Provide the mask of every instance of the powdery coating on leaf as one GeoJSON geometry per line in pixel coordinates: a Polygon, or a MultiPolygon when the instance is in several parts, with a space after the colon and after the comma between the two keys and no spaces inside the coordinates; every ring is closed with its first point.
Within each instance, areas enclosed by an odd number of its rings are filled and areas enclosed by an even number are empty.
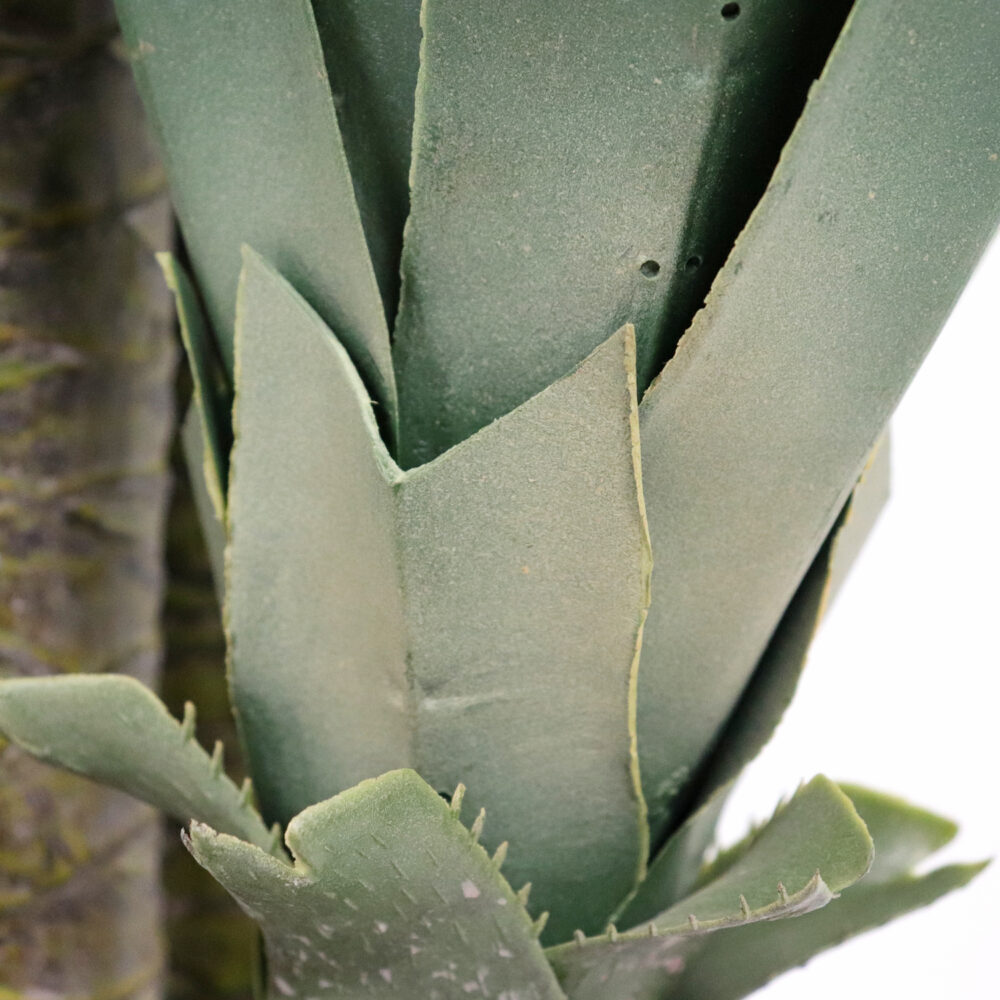
{"type": "Polygon", "coordinates": [[[639,700],[639,746],[655,841],[675,820],[663,789],[678,766],[696,766],[729,715],[806,569],[830,530],[888,418],[940,329],[998,220],[1000,166],[983,155],[995,140],[1000,71],[995,41],[1000,34],[1000,6],[980,0],[870,0],[856,5],[788,143],[767,192],[744,229],[696,319],[640,407],[644,482],[655,559],[671,569],[655,581],[644,645],[639,700]],[[683,710],[676,710],[678,689],[684,691],[683,710]]]}
{"type": "Polygon", "coordinates": [[[613,926],[602,938],[577,936],[575,942],[547,949],[546,954],[571,1000],[606,1000],[607,984],[613,975],[616,990],[627,990],[631,1000],[658,1000],[664,989],[663,978],[681,970],[677,960],[684,960],[704,935],[736,926],[798,916],[827,905],[836,892],[860,878],[871,866],[872,841],[849,799],[833,783],[820,776],[799,790],[789,803],[778,809],[772,821],[738,849],[726,853],[708,870],[698,888],[644,925],[620,934],[613,926]]]}
{"type": "Polygon", "coordinates": [[[931,902],[950,891],[966,884],[984,866],[978,865],[953,865],[916,877],[911,869],[954,836],[956,826],[948,821],[892,797],[851,786],[844,786],[869,828],[875,842],[875,862],[869,874],[855,886],[848,887],[838,899],[806,921],[775,925],[761,923],[707,937],[690,957],[680,979],[671,985],[670,1000],[700,1000],[709,995],[715,1000],[739,1000],[783,971],[806,962],[811,956],[850,937],[931,902]]]}
{"type": "Polygon", "coordinates": [[[272,267],[248,250],[241,292],[237,352],[236,444],[232,462],[229,620],[232,638],[232,687],[264,809],[282,818],[377,773],[412,765],[438,790],[469,782],[467,817],[486,807],[491,818],[482,837],[490,848],[509,837],[508,878],[535,883],[534,908],[552,911],[551,939],[568,936],[577,920],[595,931],[640,876],[648,850],[638,775],[624,766],[633,758],[636,647],[648,597],[650,561],[636,465],[637,421],[632,330],[621,329],[564,379],[426,466],[404,472],[394,463],[379,438],[367,392],[336,337],[272,267]]]}
{"type": "Polygon", "coordinates": [[[222,743],[211,758],[194,738],[195,708],[189,703],[183,725],[174,719],[153,693],[133,678],[115,675],[79,675],[51,678],[0,681],[0,730],[38,757],[120,789],[159,808],[184,823],[195,817],[270,851],[275,840],[252,805],[249,795],[238,789],[222,771],[222,743]]]}
{"type": "Polygon", "coordinates": [[[531,920],[489,858],[441,798],[413,772],[398,771],[364,783],[297,816],[288,827],[287,842],[296,858],[294,867],[284,865],[241,842],[196,825],[191,832],[191,851],[263,927],[271,979],[270,1000],[287,997],[398,996],[451,1000],[457,989],[474,997],[495,998],[505,994],[523,1000],[564,1000],[532,930],[531,920]]]}
{"type": "Polygon", "coordinates": [[[173,199],[222,356],[232,371],[234,318],[241,245],[247,241],[278,260],[288,276],[338,330],[390,417],[395,416],[395,386],[387,325],[358,210],[310,0],[211,0],[117,0],[116,7],[151,122],[168,156],[165,163],[173,199]]]}
{"type": "Polygon", "coordinates": [[[706,0],[614,0],[583,4],[575,0],[426,0],[423,10],[424,40],[416,98],[411,207],[402,260],[403,294],[393,345],[401,398],[401,451],[404,468],[429,460],[562,377],[626,321],[637,327],[639,390],[648,385],[678,336],[707,289],[707,283],[769,177],[781,139],[813,75],[812,50],[842,18],[845,0],[756,0],[741,20],[729,25],[706,0]]]}

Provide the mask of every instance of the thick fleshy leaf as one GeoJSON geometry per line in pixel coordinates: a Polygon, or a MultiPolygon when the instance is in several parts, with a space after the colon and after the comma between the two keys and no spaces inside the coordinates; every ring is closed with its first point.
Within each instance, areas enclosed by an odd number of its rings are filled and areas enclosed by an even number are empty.
{"type": "Polygon", "coordinates": [[[325,319],[334,325],[370,387],[391,418],[395,415],[395,390],[385,313],[369,257],[310,0],[169,0],[116,0],[116,7],[144,100],[164,150],[172,196],[223,358],[232,370],[235,305],[242,243],[250,242],[269,255],[325,319]]]}
{"type": "Polygon", "coordinates": [[[733,18],[706,0],[612,0],[584,5],[572,0],[426,0],[414,139],[412,207],[403,250],[403,293],[395,346],[403,420],[401,453],[404,467],[428,460],[529,398],[569,370],[626,321],[636,325],[640,391],[668,357],[767,182],[782,146],[849,7],[847,0],[756,0],[733,18]]]}
{"type": "Polygon", "coordinates": [[[770,187],[741,236],[697,319],[640,407],[644,482],[657,572],[644,644],[639,699],[639,745],[654,842],[671,823],[678,793],[714,742],[800,580],[830,530],[886,421],[936,335],[996,223],[1000,200],[1000,164],[991,157],[1000,74],[993,41],[1000,32],[1000,6],[983,1],[859,0],[785,150],[770,187]]]}
{"type": "Polygon", "coordinates": [[[683,968],[686,956],[707,936],[731,927],[801,915],[828,904],[835,894],[863,876],[872,862],[872,840],[849,799],[831,781],[819,776],[801,789],[728,863],[709,875],[698,889],[642,927],[619,934],[613,930],[602,938],[585,938],[547,950],[546,954],[570,1000],[605,1000],[612,993],[635,1000],[656,1000],[663,995],[664,982],[683,968]]]}
{"type": "Polygon", "coordinates": [[[705,853],[714,840],[716,827],[736,777],[767,743],[793,697],[811,641],[821,615],[828,586],[838,531],[836,527],[794,596],[752,677],[690,795],[687,818],[658,851],[634,897],[627,901],[616,917],[621,927],[630,927],[650,918],[687,894],[698,878],[705,853]]]}
{"type": "Polygon", "coordinates": [[[844,581],[888,495],[888,449],[886,441],[876,449],[843,512],[792,599],[716,745],[691,788],[687,818],[658,851],[636,893],[620,909],[615,919],[620,927],[630,927],[652,917],[688,893],[698,879],[705,854],[714,840],[716,827],[737,775],[767,744],[792,699],[815,632],[837,586],[844,581]]]}
{"type": "Polygon", "coordinates": [[[118,675],[79,675],[58,677],[15,679],[0,681],[0,732],[36,757],[124,791],[151,804],[185,823],[195,818],[268,851],[275,849],[275,834],[267,830],[253,806],[249,783],[240,791],[222,771],[222,744],[211,759],[194,737],[194,707],[188,703],[183,724],[174,719],[155,695],[135,679],[118,675]]]}
{"type": "Polygon", "coordinates": [[[675,976],[663,976],[663,990],[657,1000],[735,1000],[749,994],[779,974],[801,964],[819,952],[903,914],[933,902],[942,895],[966,884],[982,869],[982,865],[949,865],[924,875],[913,875],[910,869],[952,838],[956,828],[948,821],[885,795],[846,785],[841,787],[851,798],[869,828],[875,844],[875,860],[869,874],[823,910],[789,924],[755,926],[730,930],[704,940],[699,948],[688,955],[684,968],[675,976]]]}
{"type": "Polygon", "coordinates": [[[956,824],[950,820],[915,806],[899,798],[851,784],[841,782],[840,787],[851,799],[869,830],[875,843],[875,855],[872,868],[861,885],[867,886],[890,881],[907,874],[922,861],[952,841],[958,831],[956,824]]]}
{"type": "Polygon", "coordinates": [[[861,553],[884,508],[890,497],[892,449],[890,433],[887,429],[869,456],[858,483],[852,493],[841,523],[837,529],[837,536],[824,607],[832,606],[849,577],[850,571],[861,553]]]}
{"type": "Polygon", "coordinates": [[[201,468],[191,468],[192,479],[200,479],[200,488],[206,492],[217,520],[225,522],[225,496],[228,483],[229,454],[232,446],[231,410],[232,406],[232,389],[216,357],[215,346],[193,284],[183,268],[172,254],[160,253],[157,258],[168,286],[174,294],[181,335],[193,383],[193,404],[202,440],[200,450],[202,457],[201,468]]]}
{"type": "Polygon", "coordinates": [[[356,196],[375,270],[389,317],[394,317],[398,291],[402,235],[409,208],[409,170],[421,33],[419,21],[420,0],[312,0],[356,196]]]}
{"type": "Polygon", "coordinates": [[[361,784],[302,812],[291,821],[285,838],[296,860],[293,868],[242,841],[195,823],[188,843],[195,858],[222,883],[265,932],[270,1000],[287,1000],[288,996],[447,999],[462,996],[556,1000],[564,998],[538,944],[536,927],[496,865],[442,799],[412,771],[396,771],[361,784]]]}
{"type": "Polygon", "coordinates": [[[205,426],[197,403],[192,401],[181,424],[180,437],[196,512],[206,547],[215,591],[220,608],[224,604],[225,584],[224,554],[227,539],[224,517],[220,518],[216,504],[208,485],[212,463],[205,451],[205,426]]]}
{"type": "Polygon", "coordinates": [[[234,698],[266,812],[276,819],[394,766],[413,766],[440,791],[468,783],[467,808],[488,808],[487,843],[509,838],[511,878],[534,882],[533,905],[552,912],[549,934],[567,936],[575,924],[598,928],[637,880],[649,850],[633,750],[637,646],[648,595],[649,555],[638,482],[633,337],[623,329],[564,379],[427,466],[403,473],[381,445],[363,387],[338,341],[298,295],[262,260],[248,253],[239,308],[236,431],[230,503],[229,613],[234,698]]]}

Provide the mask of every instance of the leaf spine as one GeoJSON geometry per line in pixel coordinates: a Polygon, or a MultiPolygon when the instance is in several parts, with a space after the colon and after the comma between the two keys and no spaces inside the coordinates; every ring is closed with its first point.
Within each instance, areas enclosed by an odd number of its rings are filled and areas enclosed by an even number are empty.
{"type": "Polygon", "coordinates": [[[275,822],[270,829],[270,842],[269,849],[272,854],[276,852],[281,844],[282,840],[282,830],[279,823],[275,822]]]}
{"type": "Polygon", "coordinates": [[[245,809],[251,807],[252,803],[253,791],[252,779],[248,776],[243,781],[240,792],[239,805],[241,809],[245,809]]]}
{"type": "Polygon", "coordinates": [[[532,926],[532,930],[535,937],[539,937],[542,933],[546,925],[549,918],[549,911],[543,911],[535,921],[532,926]]]}
{"type": "Polygon", "coordinates": [[[695,931],[699,930],[700,924],[698,918],[693,914],[688,915],[688,922],[691,930],[695,931]]]}
{"type": "Polygon", "coordinates": [[[582,930],[583,929],[576,929],[573,933],[573,937],[574,941],[578,947],[583,947],[586,940],[586,936],[582,930]]]}
{"type": "Polygon", "coordinates": [[[606,935],[608,940],[613,943],[617,943],[619,936],[617,927],[612,923],[608,923],[606,930],[606,935]]]}
{"type": "Polygon", "coordinates": [[[506,859],[509,847],[509,843],[505,840],[497,848],[492,859],[497,870],[501,869],[506,859]]]}
{"type": "Polygon", "coordinates": [[[744,920],[750,919],[751,913],[751,909],[745,895],[741,894],[739,898],[740,904],[741,915],[744,920]]]}
{"type": "Polygon", "coordinates": [[[471,828],[471,832],[474,843],[478,843],[480,837],[482,833],[485,821],[486,813],[485,808],[481,808],[471,828]]]}
{"type": "Polygon", "coordinates": [[[210,763],[210,772],[213,778],[220,777],[223,767],[224,746],[222,740],[216,740],[213,751],[210,763]]]}
{"type": "Polygon", "coordinates": [[[459,783],[456,788],[451,798],[450,804],[450,808],[453,814],[457,816],[460,812],[466,791],[466,787],[463,783],[459,783]]]}
{"type": "Polygon", "coordinates": [[[517,900],[524,906],[527,906],[533,884],[529,881],[524,884],[516,893],[517,900]]]}
{"type": "Polygon", "coordinates": [[[789,895],[786,888],[782,882],[779,882],[777,886],[779,897],[782,904],[787,904],[789,900],[789,895]]]}
{"type": "Polygon", "coordinates": [[[182,739],[184,743],[190,742],[194,738],[196,722],[196,707],[192,701],[186,701],[184,705],[183,716],[181,727],[182,739]]]}

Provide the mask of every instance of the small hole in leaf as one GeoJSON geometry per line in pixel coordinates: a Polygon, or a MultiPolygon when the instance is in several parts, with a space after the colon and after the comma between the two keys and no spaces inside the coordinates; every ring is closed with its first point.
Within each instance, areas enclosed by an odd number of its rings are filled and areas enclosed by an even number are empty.
{"type": "Polygon", "coordinates": [[[703,260],[699,255],[692,255],[685,261],[684,270],[689,273],[694,271],[701,267],[703,260]]]}
{"type": "Polygon", "coordinates": [[[722,17],[726,20],[733,20],[738,17],[741,11],[739,3],[731,2],[724,4],[721,10],[722,17]]]}
{"type": "Polygon", "coordinates": [[[640,267],[640,273],[645,277],[651,279],[657,277],[660,271],[660,264],[656,261],[651,259],[643,262],[640,267]]]}
{"type": "Polygon", "coordinates": [[[438,791],[438,795],[446,801],[450,805],[452,802],[453,796],[452,792],[438,791]]]}

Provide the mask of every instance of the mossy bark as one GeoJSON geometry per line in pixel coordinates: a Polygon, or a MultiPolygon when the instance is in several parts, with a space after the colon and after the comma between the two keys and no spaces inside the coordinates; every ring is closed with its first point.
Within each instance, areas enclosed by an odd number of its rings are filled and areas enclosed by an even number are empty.
{"type": "MultiPolygon", "coordinates": [[[[168,297],[151,252],[169,241],[170,218],[156,153],[148,141],[128,66],[118,48],[112,5],[104,0],[4,0],[0,8],[0,388],[0,676],[115,670],[154,683],[162,654],[158,625],[162,585],[162,526],[170,479],[166,459],[173,419],[172,376],[176,358],[168,297]]],[[[159,877],[160,821],[154,812],[124,796],[43,766],[8,745],[0,754],[0,998],[150,999],[162,996],[164,973],[159,877]]]]}

